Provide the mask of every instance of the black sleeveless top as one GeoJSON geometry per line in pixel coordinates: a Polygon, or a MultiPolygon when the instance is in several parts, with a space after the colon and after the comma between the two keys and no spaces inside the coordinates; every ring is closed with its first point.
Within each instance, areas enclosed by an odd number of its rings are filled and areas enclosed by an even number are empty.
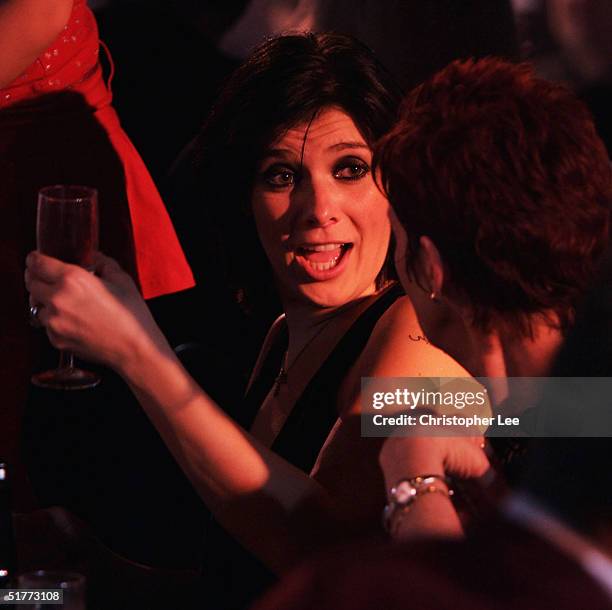
{"type": "MultiPolygon", "coordinates": [[[[363,312],[341,339],[315,374],[296,403],[271,448],[275,453],[306,473],[310,473],[322,447],[338,418],[337,393],[342,382],[365,347],[376,324],[385,312],[402,294],[401,286],[394,284],[363,312]]],[[[249,605],[253,600],[275,581],[275,576],[237,542],[213,519],[207,533],[204,554],[204,572],[205,586],[203,598],[212,603],[211,608],[238,610],[249,605]]],[[[263,364],[259,375],[249,390],[242,405],[241,412],[233,415],[235,420],[246,429],[250,429],[260,407],[271,388],[281,367],[283,356],[287,348],[288,339],[286,329],[269,351],[263,364]]]]}

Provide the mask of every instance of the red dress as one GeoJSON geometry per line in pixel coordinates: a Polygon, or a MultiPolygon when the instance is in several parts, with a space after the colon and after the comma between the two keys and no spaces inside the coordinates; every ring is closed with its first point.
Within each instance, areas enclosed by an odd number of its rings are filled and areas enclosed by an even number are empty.
{"type": "MultiPolygon", "coordinates": [[[[155,186],[139,155],[121,127],[116,113],[111,105],[112,96],[104,81],[98,59],[99,51],[98,31],[94,15],[83,0],[75,0],[70,20],[52,46],[9,86],[0,91],[0,109],[50,93],[68,91],[80,94],[107,135],[123,166],[130,221],[134,241],[135,267],[144,298],[150,298],[192,287],[194,280],[163,203],[155,186]]],[[[101,250],[105,250],[104,240],[101,240],[101,250]]]]}
{"type": "Polygon", "coordinates": [[[15,81],[0,91],[0,337],[0,460],[8,460],[15,466],[16,484],[23,483],[19,446],[22,416],[32,371],[46,342],[41,331],[32,331],[28,325],[28,299],[23,280],[25,257],[35,246],[36,197],[38,189],[45,185],[63,183],[92,185],[99,189],[100,249],[118,260],[140,285],[144,297],[149,298],[189,288],[194,284],[192,275],[160,196],[144,164],[123,130],[111,103],[112,96],[103,79],[99,58],[99,40],[95,18],[83,0],[74,0],[71,17],[56,41],[15,81]]]}

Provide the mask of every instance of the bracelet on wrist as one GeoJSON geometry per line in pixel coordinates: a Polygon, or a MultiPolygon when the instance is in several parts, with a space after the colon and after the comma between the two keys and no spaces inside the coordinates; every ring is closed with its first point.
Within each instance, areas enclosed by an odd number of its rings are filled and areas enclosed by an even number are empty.
{"type": "Polygon", "coordinates": [[[433,474],[427,474],[409,478],[405,478],[398,481],[391,489],[389,495],[390,499],[383,511],[383,525],[385,530],[392,535],[397,527],[399,521],[398,517],[407,513],[415,502],[422,496],[434,493],[442,493],[445,497],[449,498],[453,496],[454,492],[449,486],[446,476],[433,474]]]}

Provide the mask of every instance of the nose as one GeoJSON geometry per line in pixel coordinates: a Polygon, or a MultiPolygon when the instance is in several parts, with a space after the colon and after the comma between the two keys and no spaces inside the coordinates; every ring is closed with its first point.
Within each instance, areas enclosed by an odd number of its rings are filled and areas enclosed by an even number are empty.
{"type": "Polygon", "coordinates": [[[340,207],[333,189],[323,181],[318,182],[312,179],[303,179],[300,183],[299,187],[294,191],[294,204],[299,218],[299,222],[302,226],[310,228],[324,228],[332,225],[338,222],[340,218],[340,207]]]}

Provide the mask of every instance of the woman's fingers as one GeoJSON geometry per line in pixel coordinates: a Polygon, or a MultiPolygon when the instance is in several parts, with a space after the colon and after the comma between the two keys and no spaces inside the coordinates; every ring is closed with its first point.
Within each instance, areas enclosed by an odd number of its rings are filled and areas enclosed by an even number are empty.
{"type": "MultiPolygon", "coordinates": [[[[30,305],[37,305],[45,302],[52,295],[52,291],[45,290],[44,284],[55,288],[72,280],[77,284],[86,283],[91,278],[91,274],[78,266],[64,263],[57,259],[43,255],[36,251],[32,251],[26,259],[26,268],[24,276],[25,285],[32,297],[30,301],[30,305]]],[[[94,271],[110,290],[114,292],[114,287],[131,292],[138,291],[129,275],[123,271],[119,264],[113,259],[97,251],[94,256],[94,271]]]]}
{"type": "MultiPolygon", "coordinates": [[[[36,251],[32,251],[26,258],[26,270],[24,276],[25,282],[28,289],[33,280],[38,280],[50,284],[57,283],[63,279],[68,272],[80,269],[81,267],[65,263],[55,258],[44,255],[36,251]]],[[[94,272],[100,277],[107,280],[111,280],[126,275],[115,260],[97,251],[94,256],[94,272]]]]}
{"type": "Polygon", "coordinates": [[[148,334],[159,345],[165,344],[162,336],[130,276],[124,272],[114,260],[102,254],[95,255],[95,269],[99,277],[79,266],[67,264],[34,251],[28,256],[25,279],[30,295],[30,306],[37,306],[36,320],[45,327],[51,343],[59,349],[68,349],[86,358],[106,363],[112,366],[119,366],[128,361],[135,346],[148,334]]]}
{"type": "Polygon", "coordinates": [[[51,305],[53,295],[57,294],[57,289],[52,285],[37,279],[30,281],[28,288],[30,294],[29,299],[30,306],[39,306],[43,305],[47,306],[51,305]]]}
{"type": "Polygon", "coordinates": [[[53,305],[51,299],[46,299],[40,295],[50,290],[50,287],[41,282],[33,284],[34,288],[41,287],[35,294],[30,294],[29,301],[31,307],[36,307],[35,327],[44,327],[51,343],[55,347],[59,349],[67,349],[66,341],[61,335],[56,332],[61,319],[56,309],[53,305]]]}
{"type": "Polygon", "coordinates": [[[87,271],[77,266],[66,264],[56,259],[33,252],[28,257],[26,262],[28,266],[25,276],[26,284],[30,294],[29,299],[30,307],[36,307],[36,323],[45,327],[51,343],[59,349],[66,349],[70,336],[77,335],[81,328],[77,313],[88,304],[89,295],[92,281],[98,281],[87,271]]]}
{"type": "Polygon", "coordinates": [[[391,437],[384,443],[379,459],[388,484],[392,485],[402,478],[409,478],[427,473],[438,474],[444,474],[461,478],[477,478],[483,475],[490,467],[488,459],[476,437],[457,436],[453,437],[435,437],[414,436],[410,437],[391,437]]]}
{"type": "Polygon", "coordinates": [[[94,270],[97,276],[105,282],[105,283],[119,287],[124,290],[138,292],[138,291],[132,279],[121,267],[117,261],[111,258],[98,251],[94,256],[94,270]]]}
{"type": "Polygon", "coordinates": [[[123,271],[117,261],[109,257],[98,251],[94,255],[94,270],[96,274],[101,277],[123,273],[123,271]]]}
{"type": "Polygon", "coordinates": [[[68,267],[74,267],[73,265],[69,265],[55,258],[44,255],[36,251],[32,251],[26,258],[26,265],[28,273],[26,281],[36,279],[49,284],[55,283],[62,279],[68,267]]]}
{"type": "Polygon", "coordinates": [[[49,339],[52,345],[58,349],[68,349],[65,339],[59,334],[54,331],[56,325],[59,321],[59,317],[52,307],[44,304],[39,300],[30,295],[29,299],[30,307],[36,307],[36,315],[32,317],[31,325],[37,328],[43,327],[47,333],[49,339]]]}
{"type": "Polygon", "coordinates": [[[481,449],[485,448],[485,437],[481,435],[476,436],[468,437],[467,438],[468,440],[477,447],[481,449]]]}
{"type": "Polygon", "coordinates": [[[490,463],[484,451],[478,446],[466,439],[455,438],[449,441],[448,445],[448,450],[445,457],[444,469],[447,474],[462,478],[478,478],[485,474],[490,468],[490,463]]]}
{"type": "Polygon", "coordinates": [[[63,273],[56,275],[56,279],[53,283],[49,283],[32,274],[28,282],[29,298],[30,306],[39,306],[38,318],[41,323],[45,323],[45,318],[41,315],[42,311],[49,312],[56,312],[61,309],[65,312],[86,305],[89,285],[94,278],[86,271],[78,267],[70,265],[64,265],[63,273]]]}

